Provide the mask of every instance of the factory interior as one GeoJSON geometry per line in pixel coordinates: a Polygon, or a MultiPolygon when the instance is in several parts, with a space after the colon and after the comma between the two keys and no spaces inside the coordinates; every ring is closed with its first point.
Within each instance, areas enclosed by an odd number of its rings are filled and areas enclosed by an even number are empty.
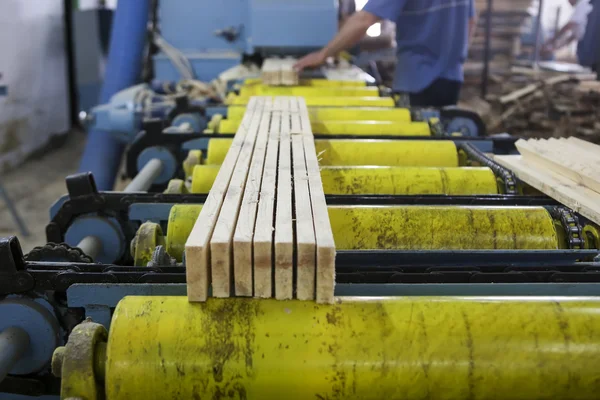
{"type": "Polygon", "coordinates": [[[1,0],[0,71],[0,400],[271,399],[438,399],[443,400],[600,399],[600,0],[1,0]]]}

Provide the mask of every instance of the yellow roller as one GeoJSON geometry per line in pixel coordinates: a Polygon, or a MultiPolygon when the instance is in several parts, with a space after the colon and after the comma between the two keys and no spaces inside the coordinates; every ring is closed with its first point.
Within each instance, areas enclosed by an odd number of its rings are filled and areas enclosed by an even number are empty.
{"type": "Polygon", "coordinates": [[[319,157],[320,165],[329,166],[354,166],[363,165],[386,166],[421,166],[444,167],[458,167],[458,156],[455,144],[450,141],[398,141],[376,140],[315,140],[316,151],[319,157]]]}
{"type": "MultiPolygon", "coordinates": [[[[315,145],[321,166],[362,166],[366,165],[377,166],[419,166],[442,167],[455,167],[459,166],[456,145],[450,141],[422,141],[416,140],[404,141],[382,140],[315,140],[315,145]]],[[[208,149],[207,164],[221,164],[233,139],[210,139],[208,149]]]]}
{"type": "MultiPolygon", "coordinates": [[[[322,97],[305,97],[305,101],[308,107],[387,107],[391,108],[395,107],[395,102],[393,98],[389,97],[367,96],[360,97],[342,96],[324,96],[322,97]]],[[[227,104],[232,105],[246,105],[250,98],[244,95],[243,97],[232,94],[227,97],[227,104]]]]}
{"type": "MultiPolygon", "coordinates": [[[[316,134],[338,134],[342,135],[346,134],[359,135],[383,135],[406,136],[431,136],[431,131],[428,123],[424,122],[388,121],[373,121],[351,120],[346,121],[338,120],[332,120],[328,121],[315,121],[311,122],[312,131],[316,134]]],[[[219,125],[218,132],[224,134],[232,134],[237,132],[241,121],[237,120],[222,120],[219,125]]]]}
{"type": "Polygon", "coordinates": [[[328,211],[337,249],[399,249],[403,250],[484,249],[556,249],[561,247],[553,220],[547,211],[542,207],[430,206],[395,206],[383,207],[361,206],[329,206],[328,211]]]}
{"type": "Polygon", "coordinates": [[[457,195],[498,194],[498,189],[494,173],[488,168],[446,168],[424,167],[325,167],[320,170],[324,192],[328,194],[340,195],[359,194],[421,195],[438,194],[457,195]]]}
{"type": "Polygon", "coordinates": [[[597,399],[600,391],[600,300],[596,298],[502,298],[460,297],[338,298],[334,305],[320,305],[312,302],[241,299],[210,299],[205,303],[189,303],[186,297],[135,297],[121,300],[113,314],[105,361],[106,400],[133,399],[282,399],[291,400],[322,399],[402,400],[431,399],[448,400],[597,399]]]}
{"type": "MultiPolygon", "coordinates": [[[[411,115],[409,110],[404,108],[384,108],[362,107],[309,107],[308,111],[311,121],[343,121],[347,120],[364,121],[386,121],[407,122],[411,122],[411,115]]],[[[239,106],[233,106],[228,108],[227,116],[227,120],[241,122],[247,108],[239,106]]]]}
{"type": "MultiPolygon", "coordinates": [[[[326,194],[344,195],[355,194],[379,194],[402,195],[433,194],[464,195],[489,194],[497,194],[498,190],[495,176],[489,168],[446,168],[424,167],[325,167],[321,168],[321,176],[324,190],[326,194]]],[[[192,182],[192,193],[208,193],[215,179],[220,167],[216,165],[201,165],[195,167],[192,182]]]]}
{"type": "MultiPolygon", "coordinates": [[[[365,81],[343,80],[314,79],[301,79],[298,86],[321,87],[364,87],[368,85],[365,81]]],[[[244,81],[244,85],[250,86],[251,85],[262,85],[262,80],[259,78],[249,78],[244,81]]]]}
{"type": "Polygon", "coordinates": [[[202,208],[202,205],[182,205],[174,205],[171,209],[168,222],[166,244],[166,249],[167,253],[181,263],[183,256],[185,244],[190,233],[202,208]]]}
{"type": "Polygon", "coordinates": [[[225,158],[226,155],[232,143],[233,139],[220,139],[216,138],[214,139],[210,139],[208,143],[207,151],[206,164],[221,164],[225,158]]]}
{"type": "Polygon", "coordinates": [[[379,88],[375,87],[333,87],[329,86],[317,87],[287,86],[275,86],[253,85],[251,86],[242,86],[239,94],[241,97],[262,96],[291,96],[314,97],[366,97],[374,97],[379,96],[379,88]]]}

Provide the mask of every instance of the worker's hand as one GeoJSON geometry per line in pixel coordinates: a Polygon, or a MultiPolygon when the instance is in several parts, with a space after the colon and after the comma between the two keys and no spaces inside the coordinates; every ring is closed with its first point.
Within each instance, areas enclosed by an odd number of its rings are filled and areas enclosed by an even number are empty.
{"type": "Polygon", "coordinates": [[[300,72],[306,68],[316,67],[321,65],[325,63],[327,57],[326,53],[322,50],[315,52],[309,54],[297,61],[298,62],[294,65],[294,69],[298,72],[300,72]]]}

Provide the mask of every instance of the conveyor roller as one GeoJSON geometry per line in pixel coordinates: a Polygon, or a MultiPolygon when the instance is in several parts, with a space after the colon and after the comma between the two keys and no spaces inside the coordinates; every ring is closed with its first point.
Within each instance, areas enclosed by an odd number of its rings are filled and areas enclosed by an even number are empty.
{"type": "Polygon", "coordinates": [[[239,299],[210,299],[204,304],[190,304],[186,297],[125,297],[115,310],[106,348],[107,353],[96,351],[98,381],[105,381],[106,399],[174,399],[209,398],[277,399],[344,398],[371,399],[558,399],[595,399],[600,388],[600,372],[598,368],[600,327],[599,300],[594,298],[487,298],[465,297],[338,298],[334,305],[319,305],[311,302],[239,299]]]}
{"type": "MultiPolygon", "coordinates": [[[[498,189],[495,176],[489,168],[466,168],[449,167],[445,168],[429,167],[386,167],[366,166],[338,167],[321,167],[321,177],[325,194],[341,195],[358,194],[420,195],[429,194],[465,195],[498,194],[498,189]]],[[[194,170],[191,189],[191,193],[208,193],[221,166],[215,165],[197,165],[194,170]]]]}

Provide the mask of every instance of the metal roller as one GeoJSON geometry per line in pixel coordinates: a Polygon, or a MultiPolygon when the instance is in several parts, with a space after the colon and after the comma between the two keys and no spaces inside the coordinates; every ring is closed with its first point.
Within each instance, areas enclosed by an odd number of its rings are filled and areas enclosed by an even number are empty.
{"type": "MultiPolygon", "coordinates": [[[[386,194],[391,195],[418,195],[433,194],[466,195],[498,194],[498,189],[496,179],[492,171],[488,168],[461,168],[451,167],[447,168],[425,167],[385,167],[367,166],[337,167],[321,167],[321,177],[325,194],[342,195],[386,194]]],[[[209,193],[220,167],[216,165],[200,165],[195,167],[193,176],[191,189],[192,193],[209,193]]]]}
{"type": "MultiPolygon", "coordinates": [[[[301,79],[298,86],[319,87],[364,87],[368,84],[364,81],[354,80],[340,80],[318,79],[301,79]]],[[[258,78],[249,78],[244,81],[244,85],[253,85],[262,84],[262,79],[258,78]]]]}
{"type": "Polygon", "coordinates": [[[263,96],[291,96],[314,97],[330,97],[334,96],[347,97],[360,97],[379,96],[379,88],[371,86],[357,87],[333,87],[329,86],[317,87],[287,86],[276,86],[254,85],[250,86],[246,85],[241,87],[240,92],[240,97],[263,96]]]}
{"type": "Polygon", "coordinates": [[[185,247],[185,243],[193,227],[202,208],[202,205],[174,205],[171,209],[168,222],[166,244],[166,250],[169,255],[181,263],[185,247]]]}
{"type": "Polygon", "coordinates": [[[477,249],[556,249],[561,248],[553,219],[544,207],[436,206],[398,206],[380,207],[358,206],[329,206],[328,210],[337,249],[388,249],[411,250],[435,250],[454,249],[458,250],[477,249]]]}
{"type": "MultiPolygon", "coordinates": [[[[596,399],[600,390],[600,317],[599,298],[496,298],[466,297],[337,298],[335,305],[322,305],[311,302],[240,299],[210,299],[205,303],[189,303],[186,297],[126,297],[118,305],[113,316],[105,357],[100,345],[94,358],[106,366],[95,373],[97,381],[103,381],[107,400],[143,398],[152,399],[232,398],[255,399],[425,399],[596,399]]],[[[69,393],[83,397],[86,393],[69,393]]]]}
{"type": "MultiPolygon", "coordinates": [[[[402,136],[431,136],[431,131],[428,123],[424,122],[390,121],[378,120],[325,120],[321,121],[311,121],[312,131],[319,134],[358,135],[379,135],[402,136]]],[[[222,120],[219,125],[218,132],[222,134],[231,134],[236,133],[241,122],[238,120],[222,120]]]]}
{"type": "MultiPolygon", "coordinates": [[[[315,140],[315,146],[320,166],[411,166],[434,167],[459,167],[458,153],[455,144],[450,141],[421,141],[417,140],[405,141],[381,140],[315,140]]],[[[206,164],[222,164],[233,139],[210,139],[208,147],[208,152],[206,164]]]]}
{"type": "MultiPolygon", "coordinates": [[[[405,108],[386,108],[352,107],[311,107],[307,109],[311,121],[346,121],[350,120],[363,121],[386,121],[411,122],[411,117],[410,110],[405,108]]],[[[227,120],[232,121],[241,121],[247,108],[239,106],[228,107],[227,120]]]]}
{"type": "Polygon", "coordinates": [[[361,165],[384,166],[419,166],[442,167],[458,167],[458,155],[455,144],[450,141],[397,141],[375,140],[315,140],[316,151],[319,156],[319,163],[323,166],[357,166],[361,165]]]}
{"type": "MultiPolygon", "coordinates": [[[[395,108],[395,102],[392,97],[387,97],[367,96],[363,97],[355,97],[341,96],[305,97],[305,101],[308,107],[378,107],[395,108]]],[[[228,95],[226,103],[229,105],[247,105],[250,97],[244,96],[228,95]]]]}

